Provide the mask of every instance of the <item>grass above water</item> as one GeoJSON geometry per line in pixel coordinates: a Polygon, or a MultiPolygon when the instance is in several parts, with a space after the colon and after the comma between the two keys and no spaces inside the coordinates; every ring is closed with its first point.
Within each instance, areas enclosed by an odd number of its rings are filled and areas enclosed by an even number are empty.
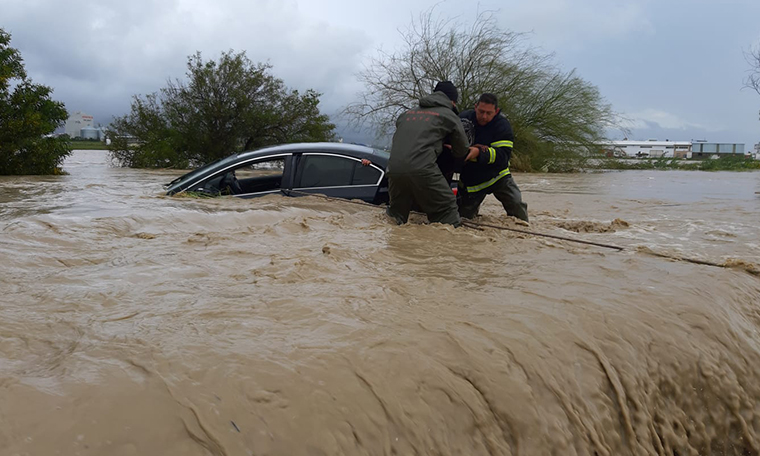
{"type": "Polygon", "coordinates": [[[728,156],[715,159],[693,160],[666,158],[658,158],[633,160],[621,159],[614,159],[606,158],[601,160],[595,165],[589,166],[590,169],[611,170],[688,170],[711,171],[739,171],[760,170],[760,160],[756,160],[739,156],[728,156]]]}
{"type": "Polygon", "coordinates": [[[70,145],[72,150],[107,150],[107,146],[104,142],[98,141],[70,141],[70,145]]]}

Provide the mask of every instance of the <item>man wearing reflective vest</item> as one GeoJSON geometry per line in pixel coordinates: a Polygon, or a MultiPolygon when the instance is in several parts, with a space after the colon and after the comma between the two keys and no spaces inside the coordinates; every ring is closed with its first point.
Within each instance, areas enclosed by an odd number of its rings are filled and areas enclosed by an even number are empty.
{"type": "Polygon", "coordinates": [[[522,201],[521,192],[510,174],[509,163],[513,147],[514,136],[509,121],[500,112],[496,95],[486,93],[481,95],[473,110],[461,112],[460,117],[470,120],[474,126],[474,142],[479,151],[476,158],[466,162],[461,170],[458,188],[458,202],[460,216],[471,219],[477,215],[480,206],[487,195],[492,194],[500,201],[508,215],[513,216],[528,222],[527,204],[522,201]]]}

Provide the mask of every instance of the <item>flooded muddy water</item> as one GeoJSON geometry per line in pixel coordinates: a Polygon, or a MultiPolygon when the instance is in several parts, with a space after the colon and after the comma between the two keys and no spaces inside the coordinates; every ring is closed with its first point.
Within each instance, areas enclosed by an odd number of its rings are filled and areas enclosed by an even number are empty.
{"type": "Polygon", "coordinates": [[[760,177],[760,173],[722,173],[634,171],[567,175],[516,175],[532,220],[529,228],[508,219],[492,196],[487,199],[479,222],[621,246],[619,251],[487,227],[481,230],[422,224],[419,216],[406,226],[394,226],[380,209],[318,198],[202,199],[162,197],[162,185],[181,173],[110,168],[103,151],[78,151],[63,165],[69,176],[0,178],[0,455],[8,455],[640,455],[760,455],[760,177]]]}

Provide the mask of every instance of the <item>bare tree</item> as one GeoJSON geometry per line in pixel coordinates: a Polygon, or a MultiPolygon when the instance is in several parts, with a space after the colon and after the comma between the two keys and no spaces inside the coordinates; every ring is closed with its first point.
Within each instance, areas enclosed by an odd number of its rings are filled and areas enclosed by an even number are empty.
{"type": "MultiPolygon", "coordinates": [[[[751,68],[747,77],[744,82],[744,88],[750,88],[760,94],[760,43],[758,45],[746,52],[745,57],[751,68]]],[[[758,114],[760,118],[760,112],[758,114]]]]}
{"type": "Polygon", "coordinates": [[[749,71],[750,73],[744,82],[746,88],[750,88],[760,94],[760,44],[745,53],[746,58],[751,67],[749,71]]]}
{"type": "Polygon", "coordinates": [[[357,123],[369,122],[383,133],[388,133],[400,113],[411,108],[418,99],[430,93],[439,80],[453,80],[460,90],[460,105],[470,105],[486,86],[491,91],[497,89],[491,83],[496,82],[506,88],[510,82],[498,77],[505,70],[503,62],[510,61],[516,69],[519,61],[534,57],[526,52],[515,52],[521,36],[512,32],[503,33],[495,27],[495,21],[490,13],[481,13],[472,28],[461,30],[451,21],[434,17],[433,10],[429,10],[411,23],[407,29],[400,32],[403,39],[403,49],[392,54],[379,49],[378,53],[358,76],[366,87],[359,100],[346,108],[345,113],[357,123]]]}
{"type": "Polygon", "coordinates": [[[574,71],[564,72],[552,64],[554,55],[541,53],[525,44],[525,35],[500,29],[492,12],[479,13],[471,26],[462,26],[451,20],[438,18],[431,9],[421,15],[402,31],[403,47],[392,53],[381,51],[358,76],[366,88],[357,101],[346,108],[344,113],[357,124],[370,123],[382,136],[392,132],[396,118],[404,111],[414,106],[419,98],[430,93],[438,80],[452,80],[460,90],[459,106],[463,109],[471,108],[481,93],[495,93],[500,99],[500,107],[510,120],[516,133],[518,154],[537,154],[541,151],[578,153],[581,149],[592,150],[602,137],[606,127],[616,125],[616,116],[594,86],[577,76],[574,71]]]}

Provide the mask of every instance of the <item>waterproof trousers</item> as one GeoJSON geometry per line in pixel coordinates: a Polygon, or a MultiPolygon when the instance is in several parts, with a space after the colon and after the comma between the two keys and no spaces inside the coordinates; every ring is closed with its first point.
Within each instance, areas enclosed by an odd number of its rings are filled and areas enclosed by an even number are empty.
{"type": "Polygon", "coordinates": [[[479,208],[485,198],[489,194],[493,194],[501,203],[507,214],[528,222],[527,204],[522,201],[520,190],[510,175],[506,175],[487,188],[473,193],[468,193],[463,184],[459,181],[457,200],[461,217],[468,218],[473,218],[478,215],[479,208]]]}
{"type": "Polygon", "coordinates": [[[459,214],[455,195],[445,178],[439,171],[425,173],[411,174],[389,174],[388,179],[390,200],[387,213],[400,224],[406,223],[411,210],[417,208],[426,214],[431,223],[441,223],[459,226],[461,222],[459,214]]]}

